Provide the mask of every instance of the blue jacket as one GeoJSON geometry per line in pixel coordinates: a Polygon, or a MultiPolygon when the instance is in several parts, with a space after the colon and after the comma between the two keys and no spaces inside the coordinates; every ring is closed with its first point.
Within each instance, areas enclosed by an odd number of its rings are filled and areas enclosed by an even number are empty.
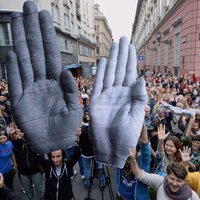
{"type": "MultiPolygon", "coordinates": [[[[128,200],[149,200],[149,196],[148,187],[147,185],[140,182],[136,180],[133,174],[130,180],[127,180],[125,176],[124,175],[124,170],[122,169],[117,169],[116,181],[117,187],[117,191],[123,199],[128,200]]],[[[142,143],[140,147],[140,153],[141,153],[138,158],[137,161],[140,168],[147,172],[149,172],[151,159],[151,153],[150,148],[148,143],[146,144],[142,143]]]]}

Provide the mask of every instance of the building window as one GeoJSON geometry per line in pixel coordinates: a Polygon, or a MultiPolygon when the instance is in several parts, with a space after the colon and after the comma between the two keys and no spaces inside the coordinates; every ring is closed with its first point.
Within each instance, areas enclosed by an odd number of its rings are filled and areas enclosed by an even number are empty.
{"type": "MultiPolygon", "coordinates": [[[[164,44],[164,66],[168,66],[169,64],[169,45],[168,44],[164,44]]],[[[168,40],[168,34],[165,34],[164,39],[165,41],[168,40]]]]}
{"type": "Polygon", "coordinates": [[[8,46],[12,45],[11,32],[10,23],[0,23],[0,46],[8,46]]]}
{"type": "Polygon", "coordinates": [[[175,34],[174,39],[174,66],[179,66],[180,58],[180,32],[179,32],[175,34]]]}
{"type": "Polygon", "coordinates": [[[85,56],[89,57],[93,57],[93,52],[91,48],[90,50],[90,48],[80,44],[79,47],[79,54],[85,56]]]}
{"type": "Polygon", "coordinates": [[[101,53],[100,52],[100,48],[98,46],[96,49],[97,54],[101,53]]]}
{"type": "Polygon", "coordinates": [[[168,72],[168,66],[164,66],[164,74],[167,74],[168,72]]]}
{"type": "Polygon", "coordinates": [[[182,56],[182,68],[185,68],[185,56],[182,56]]]}
{"type": "Polygon", "coordinates": [[[70,21],[69,16],[66,12],[64,15],[64,25],[66,29],[70,30],[70,21]]]}
{"type": "Polygon", "coordinates": [[[160,72],[160,66],[157,66],[157,71],[160,72]]]}
{"type": "Polygon", "coordinates": [[[174,67],[174,75],[173,73],[174,77],[178,77],[179,75],[179,68],[178,67],[174,67]]]}
{"type": "Polygon", "coordinates": [[[59,9],[57,5],[53,3],[51,3],[51,7],[52,17],[53,21],[58,22],[56,23],[60,23],[59,9]]]}
{"type": "Polygon", "coordinates": [[[99,25],[95,25],[95,31],[99,31],[99,25]]]}
{"type": "Polygon", "coordinates": [[[78,26],[78,34],[81,35],[81,28],[82,27],[78,26]]]}
{"type": "Polygon", "coordinates": [[[158,46],[157,49],[157,66],[160,66],[160,55],[161,57],[160,50],[160,46],[158,46]]]}
{"type": "Polygon", "coordinates": [[[159,13],[160,11],[159,15],[162,16],[163,3],[163,0],[160,0],[159,3],[160,3],[159,10],[160,8],[159,13]]]}
{"type": "Polygon", "coordinates": [[[65,40],[65,48],[68,53],[73,53],[73,46],[71,41],[69,40],[65,40]]]}
{"type": "Polygon", "coordinates": [[[98,44],[99,40],[99,36],[96,36],[96,41],[98,44]]]}
{"type": "Polygon", "coordinates": [[[157,52],[158,51],[153,51],[153,63],[154,67],[156,64],[157,52]]]}
{"type": "Polygon", "coordinates": [[[169,0],[166,0],[166,5],[168,8],[169,4],[169,0]]]}
{"type": "Polygon", "coordinates": [[[75,26],[73,22],[71,22],[71,30],[73,35],[75,35],[75,26]]]}

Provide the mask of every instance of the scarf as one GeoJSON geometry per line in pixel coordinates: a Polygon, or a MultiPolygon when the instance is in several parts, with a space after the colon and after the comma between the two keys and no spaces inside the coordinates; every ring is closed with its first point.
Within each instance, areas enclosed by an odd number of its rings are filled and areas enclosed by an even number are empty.
{"type": "Polygon", "coordinates": [[[165,178],[164,183],[164,189],[168,197],[169,197],[174,200],[185,200],[189,199],[192,195],[192,189],[186,184],[184,184],[182,188],[177,192],[172,192],[168,184],[167,179],[168,178],[165,178]]]}

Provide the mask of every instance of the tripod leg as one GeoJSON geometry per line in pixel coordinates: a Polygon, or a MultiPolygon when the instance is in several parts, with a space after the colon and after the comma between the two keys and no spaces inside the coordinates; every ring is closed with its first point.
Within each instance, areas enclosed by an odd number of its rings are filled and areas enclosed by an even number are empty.
{"type": "Polygon", "coordinates": [[[107,175],[107,177],[105,172],[106,184],[108,187],[109,192],[110,196],[110,199],[112,200],[116,199],[114,198],[114,194],[112,188],[110,176],[108,166],[106,166],[107,175]]]}

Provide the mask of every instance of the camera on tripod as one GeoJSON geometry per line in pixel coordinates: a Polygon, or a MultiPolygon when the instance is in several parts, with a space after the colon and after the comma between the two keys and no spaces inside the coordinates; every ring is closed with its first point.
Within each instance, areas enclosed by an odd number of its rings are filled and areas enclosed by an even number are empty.
{"type": "Polygon", "coordinates": [[[93,184],[94,175],[95,173],[95,169],[96,169],[98,173],[98,177],[100,190],[102,194],[102,200],[104,200],[104,191],[107,186],[108,188],[111,200],[114,200],[114,196],[111,184],[111,181],[108,166],[105,165],[101,163],[96,163],[94,159],[91,162],[91,167],[90,176],[91,174],[90,181],[91,187],[88,187],[88,194],[86,198],[83,200],[94,200],[90,197],[91,193],[91,188],[93,184]],[[95,167],[96,166],[98,167],[95,167]]]}

